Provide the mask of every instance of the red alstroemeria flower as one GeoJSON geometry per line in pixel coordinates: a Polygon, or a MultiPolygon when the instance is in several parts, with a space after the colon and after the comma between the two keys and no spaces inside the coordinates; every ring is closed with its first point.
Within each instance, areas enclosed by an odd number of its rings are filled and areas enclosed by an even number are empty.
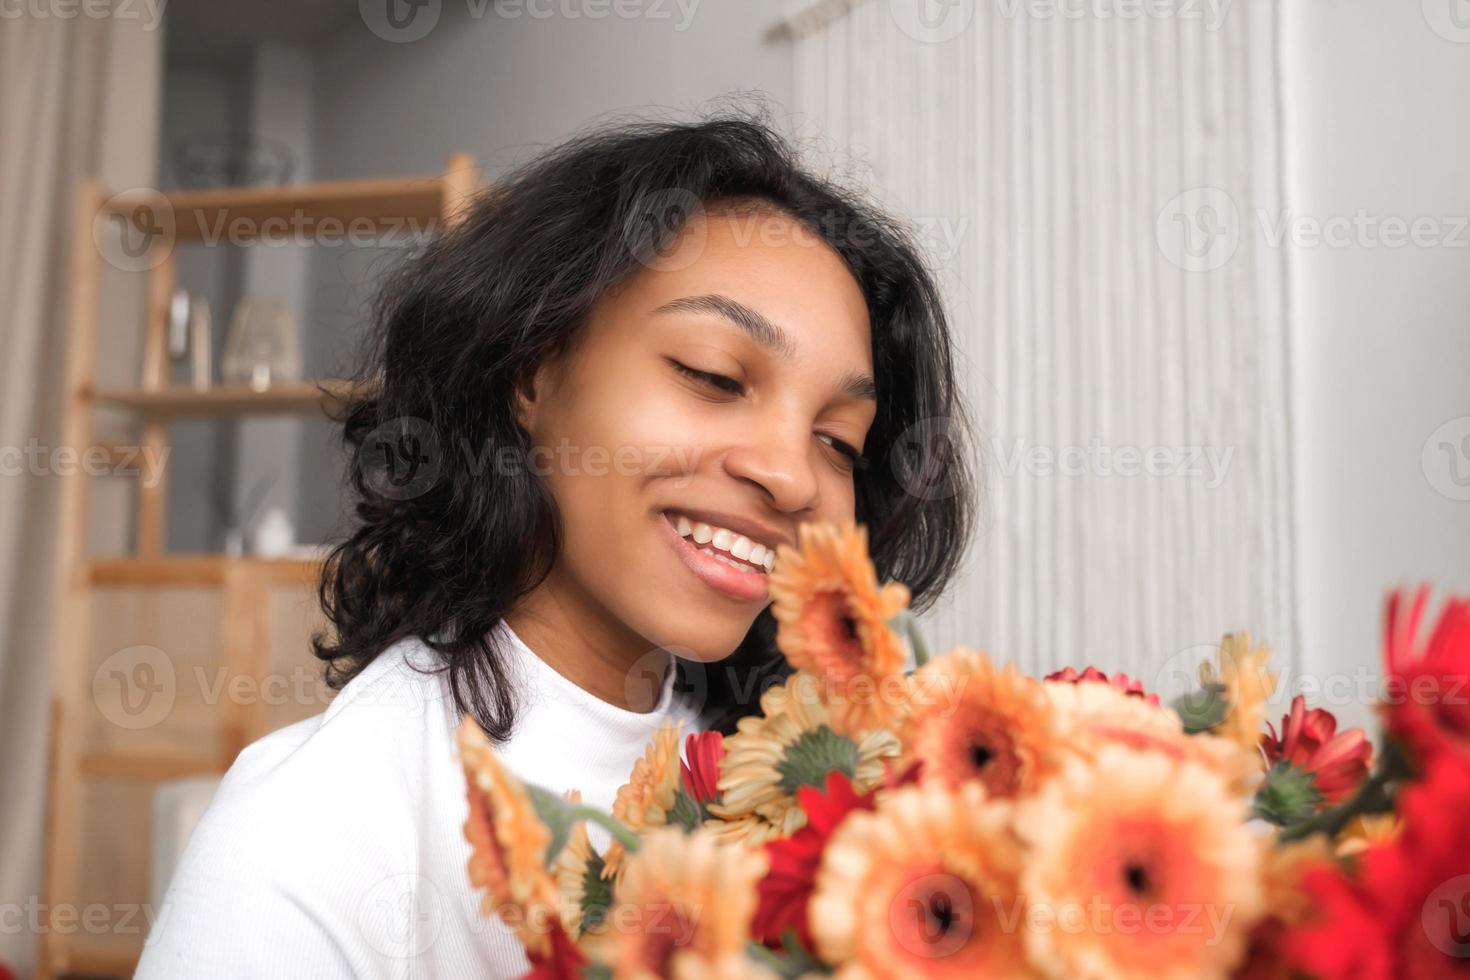
{"type": "Polygon", "coordinates": [[[860,795],[855,792],[849,779],[842,772],[832,771],[827,776],[825,794],[810,785],[797,789],[798,802],[807,816],[807,823],[788,838],[769,841],[764,845],[769,861],[769,870],[758,886],[758,905],[752,924],[752,935],[769,946],[780,949],[783,933],[792,928],[807,949],[812,947],[808,916],[808,905],[827,840],[849,814],[860,809],[875,809],[876,790],[860,795]]]}
{"type": "Polygon", "coordinates": [[[1371,765],[1372,747],[1365,732],[1357,728],[1338,733],[1336,717],[1322,708],[1306,709],[1304,696],[1298,694],[1292,701],[1289,713],[1283,717],[1281,733],[1268,723],[1269,735],[1262,737],[1261,746],[1269,764],[1284,760],[1297,768],[1315,775],[1314,785],[1327,805],[1339,803],[1353,793],[1367,776],[1371,765]]]}
{"type": "Polygon", "coordinates": [[[1088,666],[1080,673],[1070,666],[1047,675],[1043,680],[1076,683],[1084,681],[1106,683],[1128,694],[1142,698],[1156,706],[1160,705],[1158,694],[1147,693],[1141,683],[1120,672],[1109,675],[1092,666],[1088,666]]]}
{"type": "Polygon", "coordinates": [[[1463,814],[1470,809],[1470,761],[1449,754],[1431,759],[1422,780],[1404,787],[1398,802],[1404,829],[1397,839],[1373,845],[1358,858],[1353,875],[1335,865],[1307,873],[1302,884],[1316,910],[1306,923],[1287,934],[1282,949],[1295,966],[1319,980],[1393,980],[1462,977],[1470,945],[1462,912],[1470,900],[1470,849],[1463,845],[1463,814]]]}
{"type": "Polygon", "coordinates": [[[1457,597],[1448,600],[1423,649],[1416,649],[1416,639],[1429,594],[1427,587],[1419,589],[1405,618],[1401,617],[1406,596],[1401,591],[1390,596],[1386,617],[1385,658],[1386,673],[1385,704],[1386,723],[1391,732],[1415,750],[1422,761],[1446,751],[1470,760],[1470,600],[1457,597]]]}
{"type": "Polygon", "coordinates": [[[684,758],[681,762],[682,785],[686,793],[698,803],[705,804],[718,798],[719,792],[717,785],[720,774],[720,765],[726,753],[722,733],[715,731],[707,731],[688,735],[685,741],[684,758]]]}

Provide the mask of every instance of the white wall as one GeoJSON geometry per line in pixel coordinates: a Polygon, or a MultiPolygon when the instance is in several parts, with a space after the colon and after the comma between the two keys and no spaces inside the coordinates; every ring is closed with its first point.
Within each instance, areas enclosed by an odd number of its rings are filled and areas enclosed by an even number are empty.
{"type": "MultiPolygon", "coordinates": [[[[1295,356],[1303,646],[1308,674],[1344,677],[1378,666],[1382,598],[1391,584],[1433,581],[1442,590],[1470,591],[1470,451],[1470,445],[1431,446],[1429,467],[1420,457],[1427,439],[1443,424],[1459,418],[1455,442],[1470,433],[1470,231],[1462,226],[1470,212],[1470,28],[1455,32],[1448,15],[1456,0],[1282,0],[1286,18],[1284,60],[1289,200],[1297,217],[1320,220],[1366,212],[1365,226],[1390,218],[1448,217],[1433,233],[1450,245],[1386,247],[1375,234],[1352,232],[1345,248],[1322,244],[1291,249],[1297,344],[1295,356]]],[[[1332,700],[1332,708],[1358,724],[1368,720],[1367,708],[1332,700]]]]}

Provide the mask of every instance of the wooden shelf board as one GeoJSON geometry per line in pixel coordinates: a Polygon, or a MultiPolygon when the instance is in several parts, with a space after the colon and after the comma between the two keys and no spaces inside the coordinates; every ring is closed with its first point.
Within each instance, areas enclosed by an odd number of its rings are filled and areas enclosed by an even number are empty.
{"type": "Polygon", "coordinates": [[[189,554],[181,553],[153,558],[121,557],[93,558],[88,561],[88,579],[93,586],[217,586],[223,583],[230,567],[234,565],[263,576],[274,584],[312,584],[321,566],[321,557],[284,557],[280,558],[236,557],[214,554],[189,554]]]}
{"type": "Polygon", "coordinates": [[[382,233],[403,234],[428,231],[440,221],[446,185],[439,175],[416,177],[326,182],[276,186],[167,191],[160,196],[172,212],[174,241],[185,242],[239,244],[259,237],[320,240],[330,237],[344,238],[367,221],[382,233]]]}
{"type": "Polygon", "coordinates": [[[134,411],[149,417],[222,417],[288,414],[307,415],[324,411],[329,406],[340,403],[351,389],[351,382],[326,378],[325,380],[282,383],[261,391],[242,385],[219,385],[204,389],[196,389],[180,386],[152,389],[96,389],[90,393],[98,404],[134,411]]]}
{"type": "Polygon", "coordinates": [[[59,944],[64,946],[66,967],[63,976],[109,977],[131,977],[135,973],[142,954],[144,940],[140,938],[135,941],[115,939],[104,945],[93,939],[83,943],[66,936],[59,944]]]}

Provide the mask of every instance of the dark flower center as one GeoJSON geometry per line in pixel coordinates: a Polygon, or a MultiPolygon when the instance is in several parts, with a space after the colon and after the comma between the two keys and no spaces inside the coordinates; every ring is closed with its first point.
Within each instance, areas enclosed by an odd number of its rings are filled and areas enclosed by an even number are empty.
{"type": "Polygon", "coordinates": [[[983,744],[973,743],[970,748],[970,756],[972,765],[977,769],[982,769],[991,762],[994,756],[989,746],[983,744]]]}
{"type": "Polygon", "coordinates": [[[1129,889],[1134,893],[1141,896],[1149,893],[1152,887],[1152,881],[1147,868],[1138,862],[1129,862],[1124,869],[1124,879],[1129,889]]]}

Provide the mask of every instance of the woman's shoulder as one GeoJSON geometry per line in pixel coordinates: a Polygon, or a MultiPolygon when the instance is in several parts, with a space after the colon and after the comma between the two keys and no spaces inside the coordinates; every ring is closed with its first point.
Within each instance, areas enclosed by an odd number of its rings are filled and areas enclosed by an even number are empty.
{"type": "Polygon", "coordinates": [[[416,638],[406,638],[388,647],[349,681],[321,713],[270,733],[244,747],[225,775],[217,799],[230,800],[248,787],[276,784],[293,793],[330,788],[333,792],[370,785],[389,776],[396,763],[413,764],[415,751],[427,743],[442,744],[452,729],[453,707],[445,675],[438,670],[434,652],[416,638]]]}
{"type": "MultiPolygon", "coordinates": [[[[390,646],[347,684],[323,713],[281,728],[250,744],[236,758],[190,836],[164,900],[152,961],[155,965],[202,938],[214,950],[229,946],[225,921],[236,914],[260,925],[264,933],[290,934],[290,922],[315,921],[321,934],[301,941],[317,947],[326,963],[338,955],[330,938],[351,932],[362,899],[416,871],[427,806],[432,806],[429,781],[439,777],[425,761],[451,751],[439,695],[441,676],[412,669],[425,664],[428,648],[414,639],[390,646]]],[[[343,962],[357,958],[348,950],[343,962]]]]}

